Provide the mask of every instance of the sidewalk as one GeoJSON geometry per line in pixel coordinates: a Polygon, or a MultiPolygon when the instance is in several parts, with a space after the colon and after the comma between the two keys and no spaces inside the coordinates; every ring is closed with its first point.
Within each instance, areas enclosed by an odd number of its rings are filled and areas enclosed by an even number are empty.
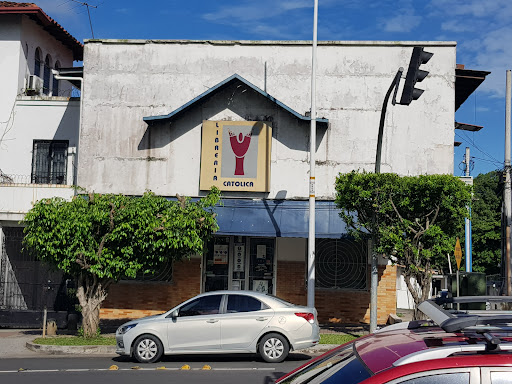
{"type": "Polygon", "coordinates": [[[41,335],[41,331],[36,330],[16,329],[0,329],[0,359],[7,358],[36,357],[41,357],[38,353],[30,350],[26,347],[26,343],[31,341],[41,335]]]}

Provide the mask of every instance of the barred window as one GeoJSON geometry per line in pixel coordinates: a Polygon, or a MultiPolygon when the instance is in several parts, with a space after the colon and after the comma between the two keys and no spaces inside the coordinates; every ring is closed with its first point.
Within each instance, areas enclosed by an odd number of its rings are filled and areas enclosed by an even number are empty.
{"type": "Polygon", "coordinates": [[[356,241],[348,239],[317,239],[316,244],[316,287],[323,288],[331,288],[357,290],[367,290],[368,268],[368,247],[366,241],[356,241]]]}
{"type": "Polygon", "coordinates": [[[66,182],[67,158],[69,142],[67,141],[45,140],[34,140],[32,165],[31,182],[38,184],[65,184],[66,182]]]}

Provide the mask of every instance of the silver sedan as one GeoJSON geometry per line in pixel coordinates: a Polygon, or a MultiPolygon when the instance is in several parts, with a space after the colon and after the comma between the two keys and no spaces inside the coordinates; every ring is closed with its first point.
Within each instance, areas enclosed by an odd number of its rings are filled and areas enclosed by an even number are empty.
{"type": "Polygon", "coordinates": [[[116,331],[117,353],[121,355],[134,356],[140,363],[151,363],[160,359],[163,354],[231,353],[259,353],[266,362],[282,362],[290,351],[310,347],[319,342],[319,328],[316,309],[295,305],[271,295],[249,291],[216,291],[202,294],[188,300],[163,314],[134,320],[124,324],[116,331]]]}

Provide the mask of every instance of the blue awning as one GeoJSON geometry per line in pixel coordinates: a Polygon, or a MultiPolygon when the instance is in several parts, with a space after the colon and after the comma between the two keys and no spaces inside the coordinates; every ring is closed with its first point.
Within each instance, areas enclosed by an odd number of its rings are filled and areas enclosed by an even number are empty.
{"type": "MultiPolygon", "coordinates": [[[[215,207],[219,229],[216,235],[258,236],[263,237],[288,237],[307,238],[309,233],[309,201],[280,200],[222,199],[222,205],[215,207]]],[[[317,201],[315,206],[316,220],[316,238],[339,238],[347,236],[347,232],[345,224],[339,215],[339,210],[332,201],[317,201]]]]}

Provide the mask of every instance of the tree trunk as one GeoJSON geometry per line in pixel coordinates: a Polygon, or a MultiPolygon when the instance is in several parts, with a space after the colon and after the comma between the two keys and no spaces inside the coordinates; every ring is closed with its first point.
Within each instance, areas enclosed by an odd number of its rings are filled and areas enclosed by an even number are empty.
{"type": "Polygon", "coordinates": [[[420,311],[418,309],[418,305],[429,298],[429,295],[431,283],[431,277],[430,273],[420,273],[415,274],[411,273],[408,274],[404,274],[404,279],[408,288],[408,289],[412,296],[415,304],[413,315],[413,320],[420,320],[425,319],[425,315],[420,311]]]}
{"type": "Polygon", "coordinates": [[[82,326],[85,337],[92,337],[96,336],[99,329],[99,320],[100,308],[107,295],[108,288],[113,281],[109,279],[100,279],[95,275],[84,273],[79,276],[78,282],[77,295],[82,311],[82,326]]]}

